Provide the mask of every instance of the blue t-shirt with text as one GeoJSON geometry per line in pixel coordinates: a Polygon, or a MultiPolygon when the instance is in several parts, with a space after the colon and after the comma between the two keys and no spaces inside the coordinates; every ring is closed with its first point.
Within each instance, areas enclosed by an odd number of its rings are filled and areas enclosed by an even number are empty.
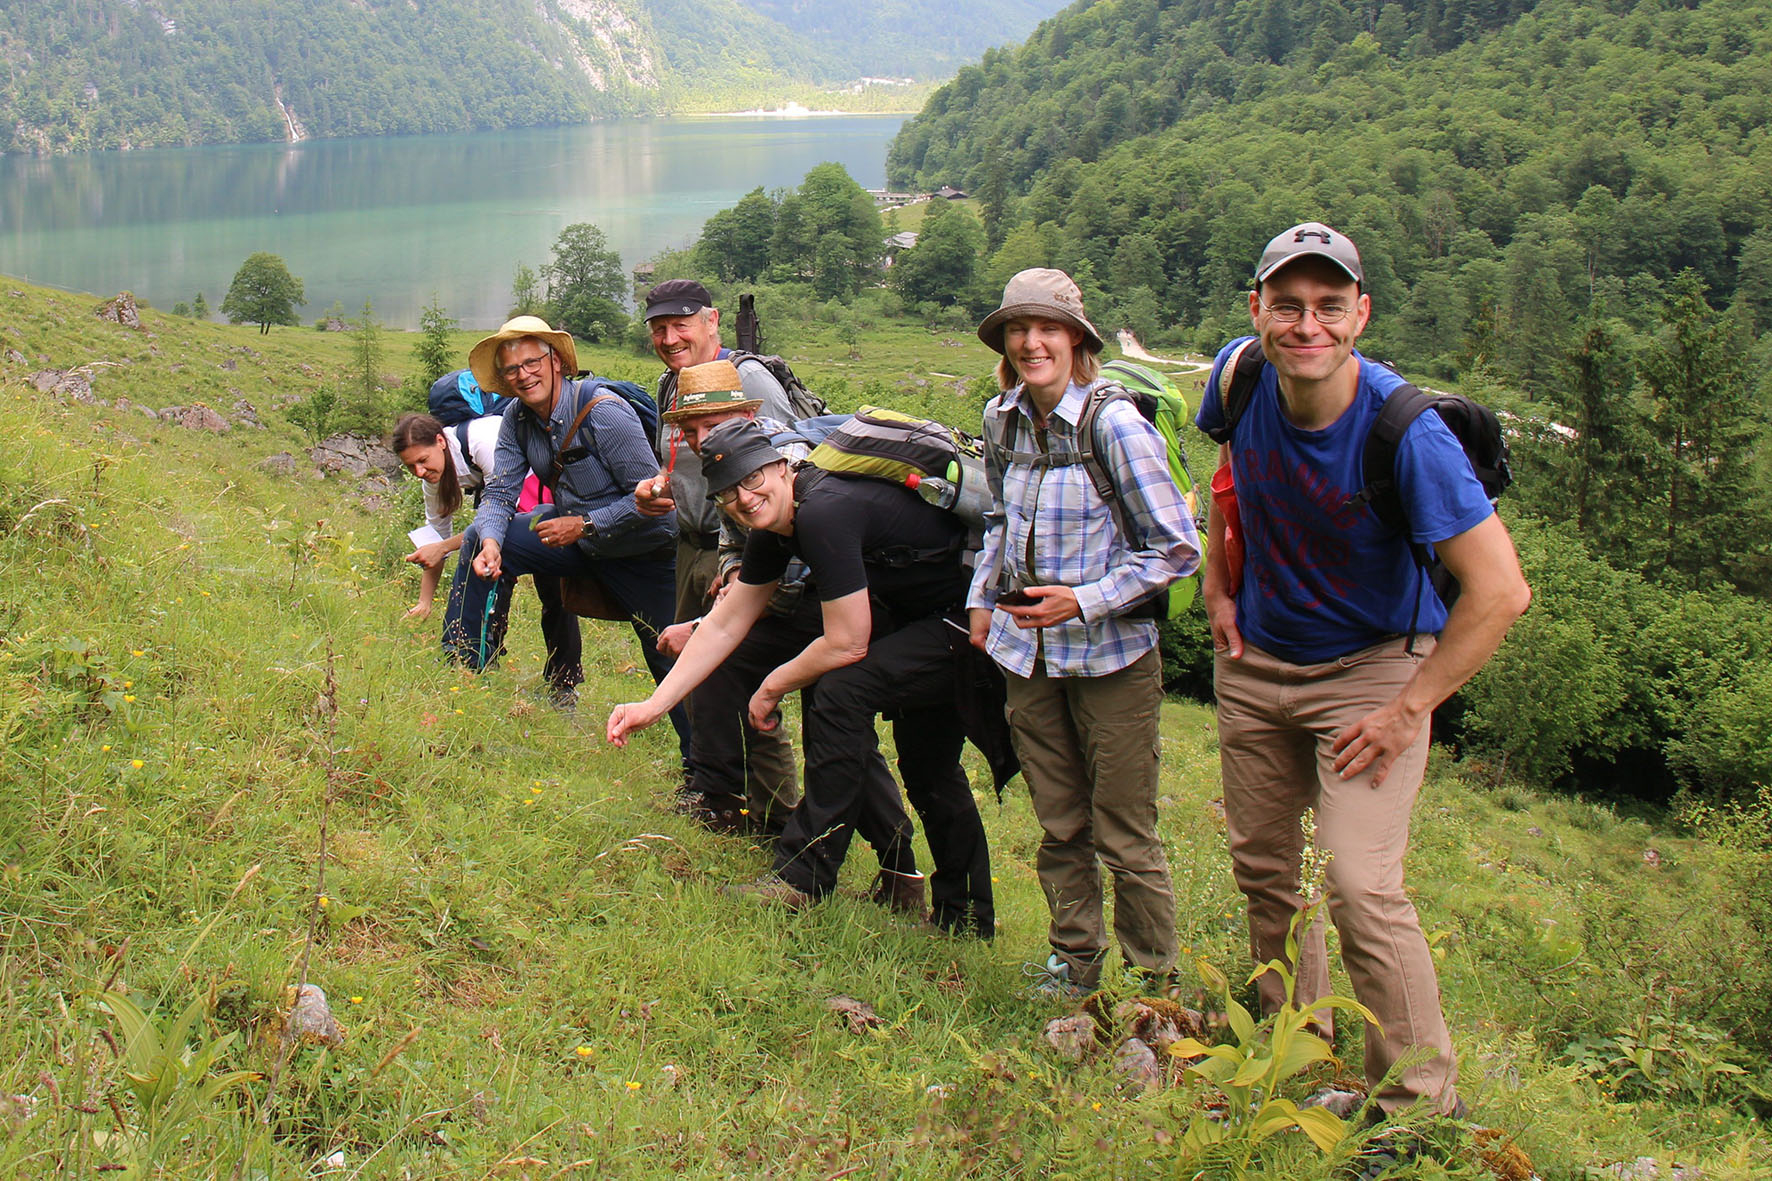
{"type": "MultiPolygon", "coordinates": [[[[1430,544],[1462,534],[1494,512],[1457,439],[1436,413],[1424,412],[1413,422],[1398,446],[1395,476],[1411,535],[1387,529],[1368,505],[1348,503],[1365,487],[1362,452],[1383,400],[1405,379],[1356,353],[1361,375],[1351,406],[1329,427],[1313,431],[1296,428],[1281,410],[1276,370],[1266,365],[1232,439],[1231,458],[1245,545],[1243,581],[1238,596],[1237,624],[1246,642],[1298,665],[1339,658],[1410,630],[1437,635],[1445,623],[1446,609],[1415,562],[1408,541],[1430,544]]],[[[1220,370],[1239,340],[1219,352],[1195,421],[1203,429],[1216,429],[1225,421],[1218,395],[1220,370]]]]}

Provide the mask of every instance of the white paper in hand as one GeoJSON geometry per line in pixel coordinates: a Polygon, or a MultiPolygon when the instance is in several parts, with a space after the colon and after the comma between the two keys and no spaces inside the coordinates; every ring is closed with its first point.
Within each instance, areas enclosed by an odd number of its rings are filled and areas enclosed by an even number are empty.
{"type": "Polygon", "coordinates": [[[447,540],[429,523],[409,532],[408,537],[416,549],[426,545],[447,540]]]}

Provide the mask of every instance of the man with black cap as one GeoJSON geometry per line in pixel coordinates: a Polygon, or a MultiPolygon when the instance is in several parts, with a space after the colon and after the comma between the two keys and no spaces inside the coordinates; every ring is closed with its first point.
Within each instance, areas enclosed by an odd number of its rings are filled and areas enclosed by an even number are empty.
{"type": "MultiPolygon", "coordinates": [[[[634,485],[634,502],[641,515],[658,516],[675,511],[677,519],[674,620],[679,623],[700,617],[709,608],[717,574],[721,514],[707,497],[696,448],[685,444],[679,393],[680,375],[684,369],[728,358],[731,352],[719,343],[720,313],[706,287],[690,279],[672,279],[657,284],[645,297],[645,314],[656,354],[666,367],[657,384],[656,397],[665,425],[658,437],[659,468],[634,485]]],[[[747,793],[752,801],[792,799],[796,772],[791,738],[780,731],[746,735],[747,793]]],[[[760,361],[742,357],[736,367],[748,410],[761,417],[790,424],[794,417],[786,391],[760,361]]],[[[710,811],[689,783],[680,805],[694,815],[710,811]]]]}
{"type": "MultiPolygon", "coordinates": [[[[1456,1060],[1440,1005],[1434,964],[1402,879],[1410,816],[1427,764],[1430,713],[1485,663],[1530,599],[1511,541],[1455,437],[1434,412],[1415,418],[1396,447],[1395,483],[1408,524],[1406,533],[1385,526],[1362,498],[1364,447],[1380,409],[1404,379],[1354,350],[1372,312],[1358,252],[1344,234],[1312,221],[1272,238],[1258,264],[1248,308],[1265,363],[1236,422],[1226,422],[1226,399],[1242,338],[1219,353],[1196,423],[1216,439],[1233,478],[1242,556],[1236,569],[1227,557],[1225,514],[1213,504],[1203,594],[1213,639],[1224,799],[1234,874],[1247,899],[1254,961],[1285,960],[1288,927],[1311,900],[1301,896],[1302,816],[1314,810],[1314,844],[1328,859],[1323,887],[1356,995],[1380,1024],[1365,1027],[1365,1072],[1385,1113],[1420,1102],[1436,1113],[1459,1113],[1456,1060]],[[1411,543],[1432,548],[1463,589],[1449,613],[1416,560],[1411,543]],[[1411,1050],[1433,1051],[1382,1084],[1411,1050]]],[[[1300,938],[1296,996],[1304,1004],[1331,993],[1321,921],[1300,938]]],[[[1272,1012],[1286,1000],[1278,977],[1267,972],[1259,980],[1263,1008],[1272,1012]]]]}
{"type": "Polygon", "coordinates": [[[617,705],[608,720],[608,738],[619,746],[710,676],[766,653],[748,709],[752,724],[763,730],[779,724],[778,702],[790,691],[815,687],[802,701],[806,767],[804,797],[776,844],[774,873],[741,889],[757,899],[798,909],[832,891],[853,828],[869,810],[888,807],[866,767],[875,746],[875,718],[892,713],[905,792],[922,819],[936,868],[929,880],[933,924],[950,931],[991,937],[995,923],[985,833],[958,757],[966,734],[955,704],[955,651],[969,646],[962,608],[968,579],[961,560],[966,529],[952,514],[884,481],[845,478],[809,469],[796,473],[756,423],[740,420],[716,426],[703,445],[704,473],[718,503],[750,531],[739,575],[684,648],[673,671],[646,702],[617,705]],[[807,563],[820,600],[823,629],[784,646],[776,634],[795,625],[766,614],[770,595],[794,557],[807,563]]]}
{"type": "MultiPolygon", "coordinates": [[[[682,446],[683,434],[676,417],[679,378],[683,369],[731,357],[719,338],[720,313],[706,287],[692,280],[678,279],[660,283],[647,294],[645,314],[656,354],[666,367],[657,384],[656,401],[668,427],[660,432],[658,454],[661,465],[654,478],[637,484],[636,505],[644,515],[661,515],[675,508],[678,517],[677,620],[692,619],[708,608],[710,586],[715,576],[721,514],[706,497],[699,458],[692,447],[682,446]]],[[[759,416],[790,424],[795,416],[784,388],[760,361],[742,357],[737,365],[742,390],[759,416]]]]}
{"type": "MultiPolygon", "coordinates": [[[[593,575],[630,616],[649,670],[657,680],[670,668],[670,660],[655,649],[655,637],[669,622],[673,584],[674,516],[648,517],[637,513],[628,489],[651,468],[651,449],[636,412],[624,399],[590,381],[578,381],[576,350],[571,335],[534,316],[518,316],[473,346],[469,364],[482,388],[515,397],[520,402],[505,413],[498,440],[494,472],[488,477],[474,521],[464,533],[460,560],[451,589],[443,632],[445,651],[477,672],[498,656],[497,640],[487,632],[488,603],[496,583],[525,573],[560,576],[593,575]],[[553,492],[554,503],[519,516],[515,511],[523,475],[532,469],[553,492]]],[[[685,763],[690,751],[688,716],[680,709],[671,715],[685,763]]]]}

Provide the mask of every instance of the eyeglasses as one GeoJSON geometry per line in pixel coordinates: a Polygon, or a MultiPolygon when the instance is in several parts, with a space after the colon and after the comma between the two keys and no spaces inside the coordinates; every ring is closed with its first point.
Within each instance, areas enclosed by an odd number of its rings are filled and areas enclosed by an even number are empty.
{"type": "Polygon", "coordinates": [[[742,478],[735,487],[714,493],[710,493],[710,497],[722,508],[727,508],[736,503],[738,490],[756,492],[763,486],[769,470],[767,466],[757,470],[742,478]]]}
{"type": "Polygon", "coordinates": [[[1320,325],[1329,325],[1339,323],[1354,311],[1353,307],[1339,303],[1328,303],[1312,307],[1291,303],[1268,304],[1258,300],[1259,306],[1277,322],[1287,324],[1299,322],[1308,311],[1312,314],[1320,325]]]}
{"type": "Polygon", "coordinates": [[[547,360],[552,356],[552,352],[544,352],[534,357],[507,365],[498,369],[498,374],[501,379],[507,382],[515,380],[520,373],[534,374],[539,373],[547,360]]]}

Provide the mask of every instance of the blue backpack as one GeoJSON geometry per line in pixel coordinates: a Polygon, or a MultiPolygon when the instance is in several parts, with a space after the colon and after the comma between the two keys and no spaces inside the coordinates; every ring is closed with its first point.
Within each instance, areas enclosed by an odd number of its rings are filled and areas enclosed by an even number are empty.
{"type": "Polygon", "coordinates": [[[445,426],[457,424],[477,417],[501,413],[510,401],[509,397],[481,390],[471,370],[461,369],[446,374],[431,385],[427,399],[429,413],[445,426]]]}
{"type": "Polygon", "coordinates": [[[657,404],[651,393],[635,382],[598,376],[586,372],[577,376],[581,384],[588,384],[597,389],[618,395],[634,409],[650,446],[656,451],[660,432],[661,418],[657,404]]]}

